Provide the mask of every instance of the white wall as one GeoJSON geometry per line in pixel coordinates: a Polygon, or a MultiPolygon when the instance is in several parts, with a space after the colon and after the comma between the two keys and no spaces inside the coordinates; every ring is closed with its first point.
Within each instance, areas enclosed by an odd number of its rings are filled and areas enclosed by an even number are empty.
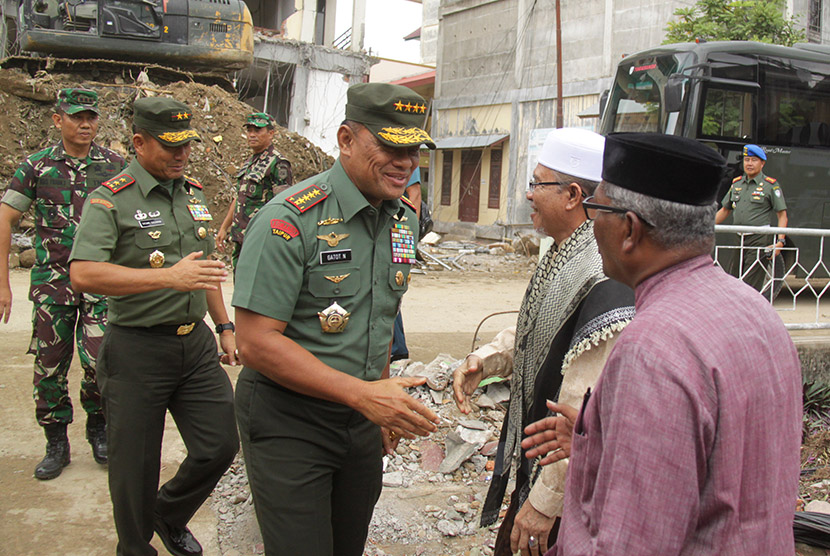
{"type": "Polygon", "coordinates": [[[339,153],[336,141],[336,131],[345,116],[346,92],[348,85],[342,74],[310,69],[306,95],[306,128],[302,134],[331,156],[337,157],[339,153]]]}

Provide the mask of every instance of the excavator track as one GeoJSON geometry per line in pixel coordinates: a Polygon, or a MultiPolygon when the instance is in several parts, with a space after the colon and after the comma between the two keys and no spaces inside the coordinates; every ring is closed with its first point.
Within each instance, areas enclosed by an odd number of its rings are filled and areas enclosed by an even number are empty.
{"type": "Polygon", "coordinates": [[[198,83],[210,86],[217,86],[231,93],[237,92],[232,82],[223,74],[204,72],[191,72],[161,65],[137,62],[107,60],[101,59],[70,59],[47,57],[10,56],[0,61],[0,68],[17,68],[34,77],[40,71],[64,73],[76,73],[91,77],[98,81],[116,83],[119,78],[131,83],[144,71],[152,82],[160,85],[181,81],[198,83]]]}

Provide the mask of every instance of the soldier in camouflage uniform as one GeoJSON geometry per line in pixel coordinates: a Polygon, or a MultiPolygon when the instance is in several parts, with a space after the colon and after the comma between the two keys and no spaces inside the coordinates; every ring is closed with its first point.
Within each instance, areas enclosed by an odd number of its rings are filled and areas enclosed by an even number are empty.
{"type": "Polygon", "coordinates": [[[34,204],[36,261],[31,273],[30,298],[34,305],[32,338],[29,353],[35,355],[34,378],[34,395],[37,421],[44,428],[47,439],[46,457],[35,467],[35,478],[54,479],[70,461],[70,450],[66,430],[73,417],[73,409],[68,390],[67,375],[73,356],[73,342],[77,344],[83,373],[80,394],[81,405],[87,414],[87,438],[91,444],[95,461],[102,464],[107,462],[106,429],[95,372],[96,357],[106,323],[106,299],[101,296],[77,293],[71,286],[69,276],[69,256],[86,197],[103,182],[119,173],[126,164],[121,156],[92,142],[98,127],[98,96],[96,92],[82,89],[64,89],[59,92],[53,121],[61,134],[61,141],[29,157],[19,166],[0,204],[0,314],[8,321],[12,303],[8,269],[11,230],[30,207],[34,204]]]}
{"type": "Polygon", "coordinates": [[[237,198],[232,202],[216,236],[217,249],[223,251],[228,232],[234,245],[232,256],[233,267],[236,267],[244,236],[245,231],[253,215],[278,193],[288,188],[293,182],[290,163],[276,150],[272,143],[275,133],[275,121],[270,115],[261,112],[251,114],[247,119],[245,128],[249,146],[254,153],[245,163],[237,174],[237,198]]]}

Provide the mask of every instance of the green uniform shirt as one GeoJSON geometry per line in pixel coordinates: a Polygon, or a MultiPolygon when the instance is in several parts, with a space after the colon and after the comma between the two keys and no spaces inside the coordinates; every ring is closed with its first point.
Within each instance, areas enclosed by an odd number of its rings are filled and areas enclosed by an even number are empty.
{"type": "Polygon", "coordinates": [[[725,208],[733,211],[733,221],[734,225],[751,226],[770,226],[770,215],[786,209],[786,204],[779,184],[775,178],[766,177],[762,172],[747,181],[747,176],[743,175],[734,181],[730,189],[723,198],[721,205],[725,208]]]}
{"type": "Polygon", "coordinates": [[[385,201],[377,208],[371,206],[349,178],[338,160],[332,169],[288,189],[263,207],[250,223],[237,269],[233,305],[288,323],[284,333],[329,366],[364,380],[378,380],[388,360],[388,351],[400,299],[406,290],[417,243],[418,223],[414,210],[399,200],[385,201]],[[342,333],[324,333],[319,315],[335,302],[351,315],[342,333]]]}
{"type": "MultiPolygon", "coordinates": [[[[93,192],[86,204],[70,259],[103,262],[139,269],[151,268],[150,255],[157,250],[164,255],[163,267],[170,267],[187,255],[196,251],[204,251],[205,256],[213,252],[213,244],[207,231],[211,218],[201,185],[190,179],[174,180],[172,195],[134,159],[122,174],[93,192]]],[[[144,293],[109,297],[108,322],[124,326],[146,327],[155,325],[187,323],[202,320],[207,310],[206,291],[181,292],[171,289],[163,289],[144,293]]]]}

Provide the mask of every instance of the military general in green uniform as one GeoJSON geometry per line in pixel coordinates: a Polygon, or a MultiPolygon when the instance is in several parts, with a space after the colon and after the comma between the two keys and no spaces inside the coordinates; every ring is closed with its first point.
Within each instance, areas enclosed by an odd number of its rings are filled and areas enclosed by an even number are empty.
{"type": "Polygon", "coordinates": [[[192,112],[185,104],[169,98],[141,98],[134,103],[133,142],[137,158],[123,172],[90,195],[71,255],[71,280],[77,290],[110,295],[109,322],[100,351],[98,371],[109,430],[109,481],[120,556],[152,556],[157,552],[150,544],[154,529],[172,555],[202,555],[201,547],[186,525],[212,491],[238,451],[231,383],[220,364],[215,336],[202,319],[209,311],[229,363],[235,363],[234,329],[223,303],[221,285],[228,275],[221,262],[204,258],[212,253],[213,241],[207,231],[211,218],[201,184],[183,175],[193,141],[199,136],[190,126],[192,112]],[[166,413],[169,408],[188,451],[175,476],[158,490],[162,438],[166,413]]]}
{"type": "Polygon", "coordinates": [[[243,164],[237,175],[237,197],[230,205],[216,236],[217,249],[223,252],[228,230],[234,246],[232,256],[233,266],[236,267],[247,227],[252,217],[273,197],[293,184],[290,162],[282,157],[273,144],[275,132],[275,121],[270,115],[260,112],[249,115],[244,126],[249,146],[254,154],[243,164]]]}
{"type": "MultiPolygon", "coordinates": [[[[750,144],[743,147],[743,176],[736,177],[721,203],[721,207],[716,215],[716,224],[720,224],[734,211],[733,224],[743,226],[771,226],[771,217],[774,213],[777,220],[776,227],[786,228],[788,221],[784,197],[780,184],[775,178],[764,175],[763,170],[767,157],[763,149],[756,145],[750,144]]],[[[744,281],[759,291],[764,292],[769,285],[772,272],[771,260],[775,261],[775,280],[783,278],[783,262],[778,253],[785,244],[786,236],[780,233],[773,244],[769,234],[749,234],[744,236],[743,243],[745,247],[741,257],[734,257],[731,270],[732,274],[743,278],[744,281]]]]}
{"type": "Polygon", "coordinates": [[[37,422],[44,428],[47,439],[46,454],[33,471],[36,478],[44,480],[57,477],[70,462],[70,448],[66,426],[73,421],[73,408],[69,393],[67,376],[73,357],[73,344],[77,344],[83,375],[81,380],[80,403],[87,414],[86,433],[95,461],[102,464],[107,462],[106,428],[95,371],[97,355],[106,324],[106,299],[98,295],[82,294],[71,287],[69,276],[69,256],[85,202],[89,194],[124,168],[125,161],[119,154],[93,143],[99,126],[98,94],[93,90],[71,88],[60,90],[52,120],[61,133],[61,141],[27,158],[16,171],[0,205],[0,317],[8,323],[12,301],[8,270],[11,230],[30,207],[34,206],[36,259],[31,274],[30,298],[33,303],[33,333],[29,353],[35,354],[34,389],[37,422]]]}
{"type": "Polygon", "coordinates": [[[237,418],[257,515],[267,555],[354,556],[362,555],[373,509],[381,491],[382,451],[392,452],[401,436],[411,438],[435,431],[436,415],[407,394],[403,388],[424,383],[422,378],[388,378],[393,324],[415,260],[418,221],[413,208],[400,199],[418,161],[420,144],[435,145],[422,127],[427,106],[422,98],[405,87],[386,84],[359,84],[348,89],[345,120],[336,133],[341,156],[331,169],[289,189],[260,210],[249,226],[236,274],[234,298],[240,357],[244,364],[236,389],[237,418]]]}

